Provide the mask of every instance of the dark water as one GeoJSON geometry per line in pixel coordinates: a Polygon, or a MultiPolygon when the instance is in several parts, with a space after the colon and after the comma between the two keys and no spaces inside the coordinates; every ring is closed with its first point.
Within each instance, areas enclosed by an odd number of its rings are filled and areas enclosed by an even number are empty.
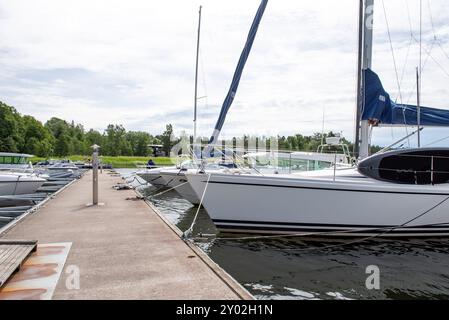
{"type": "MultiPolygon", "coordinates": [[[[371,240],[349,245],[345,240],[308,239],[289,238],[248,240],[232,239],[233,235],[225,234],[218,235],[205,210],[200,210],[198,219],[192,234],[196,242],[208,255],[259,299],[449,299],[449,239],[437,240],[371,240]],[[380,289],[368,290],[365,285],[367,277],[366,268],[371,265],[378,266],[380,273],[380,289]],[[206,238],[200,236],[202,233],[206,238]]],[[[197,208],[181,198],[174,191],[169,193],[150,199],[163,214],[183,231],[189,228],[196,212],[197,208]]],[[[149,195],[155,192],[155,188],[148,188],[143,191],[149,195]]]]}

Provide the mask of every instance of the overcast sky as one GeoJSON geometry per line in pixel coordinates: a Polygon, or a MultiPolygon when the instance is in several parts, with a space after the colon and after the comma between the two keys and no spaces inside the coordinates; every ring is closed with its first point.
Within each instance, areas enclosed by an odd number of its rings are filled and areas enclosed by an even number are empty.
{"type": "MultiPolygon", "coordinates": [[[[166,123],[173,123],[177,132],[184,130],[191,134],[192,124],[195,54],[198,5],[203,4],[203,18],[199,86],[199,96],[207,96],[199,101],[199,134],[210,136],[260,0],[171,0],[159,1],[137,0],[39,0],[0,0],[0,100],[14,106],[23,114],[31,114],[43,122],[54,116],[81,123],[87,128],[102,130],[110,123],[123,124],[128,130],[143,130],[155,134],[162,132],[166,123]]],[[[313,133],[322,131],[323,115],[325,130],[339,131],[352,140],[354,123],[358,0],[270,0],[242,78],[239,90],[224,127],[224,135],[313,133]]],[[[418,64],[419,46],[411,37],[410,30],[419,38],[419,0],[386,0],[385,5],[401,87],[399,94],[382,1],[376,0],[373,68],[381,77],[387,90],[395,100],[416,103],[414,70],[418,64]]],[[[422,102],[428,106],[449,109],[449,2],[444,0],[423,0],[423,89],[422,102]]],[[[405,135],[405,129],[375,129],[373,142],[384,144],[405,135]]],[[[423,135],[426,143],[449,135],[449,129],[426,129],[423,135]]]]}

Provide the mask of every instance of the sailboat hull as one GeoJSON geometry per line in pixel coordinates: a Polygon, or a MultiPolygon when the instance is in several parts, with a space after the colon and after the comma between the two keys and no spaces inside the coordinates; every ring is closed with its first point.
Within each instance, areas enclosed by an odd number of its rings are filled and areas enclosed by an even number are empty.
{"type": "MultiPolygon", "coordinates": [[[[235,175],[218,175],[212,174],[202,203],[219,231],[228,232],[290,234],[307,234],[321,236],[383,236],[387,237],[394,236],[412,237],[419,236],[449,236],[449,186],[408,186],[383,183],[361,176],[340,181],[317,179],[301,179],[290,177],[235,175]]],[[[188,175],[188,181],[197,194],[202,193],[207,181],[207,175],[188,175]]]]}
{"type": "MultiPolygon", "coordinates": [[[[143,179],[147,182],[156,187],[170,187],[166,185],[166,181],[161,173],[162,168],[156,168],[154,169],[149,169],[140,171],[136,173],[139,177],[143,179]]],[[[170,169],[176,169],[176,167],[171,167],[167,168],[164,168],[165,170],[170,169]]]]}
{"type": "Polygon", "coordinates": [[[180,170],[176,170],[175,172],[163,171],[161,172],[161,176],[164,181],[166,185],[174,189],[181,197],[193,204],[197,206],[200,202],[200,199],[195,192],[188,182],[185,176],[185,172],[180,172],[180,170]]]}

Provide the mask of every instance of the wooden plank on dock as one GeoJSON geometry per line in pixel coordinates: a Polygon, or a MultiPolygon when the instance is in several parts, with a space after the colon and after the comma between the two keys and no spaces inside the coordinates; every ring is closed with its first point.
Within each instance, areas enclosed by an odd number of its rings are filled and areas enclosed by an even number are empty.
{"type": "Polygon", "coordinates": [[[13,274],[15,272],[19,270],[24,261],[32,252],[36,250],[37,246],[37,241],[11,240],[0,240],[0,288],[4,285],[13,274]]]}

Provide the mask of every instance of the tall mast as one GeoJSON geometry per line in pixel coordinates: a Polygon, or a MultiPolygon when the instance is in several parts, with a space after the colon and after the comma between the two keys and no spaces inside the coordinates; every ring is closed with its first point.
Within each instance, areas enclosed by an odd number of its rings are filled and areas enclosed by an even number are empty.
{"type": "Polygon", "coordinates": [[[417,140],[418,148],[422,147],[421,146],[421,137],[420,133],[421,123],[421,111],[420,106],[421,102],[420,95],[421,88],[420,87],[420,72],[418,67],[416,70],[417,90],[417,123],[418,129],[417,140]]]}
{"type": "Polygon", "coordinates": [[[422,147],[421,146],[421,137],[420,133],[421,117],[421,96],[420,98],[421,90],[421,84],[422,62],[422,0],[420,0],[420,28],[419,49],[419,66],[416,71],[417,75],[417,117],[418,133],[417,138],[418,148],[422,147]]]}
{"type": "Polygon", "coordinates": [[[197,107],[198,95],[197,97],[198,91],[198,78],[199,56],[200,45],[201,25],[201,20],[202,6],[200,6],[199,9],[198,33],[197,38],[197,44],[196,59],[195,80],[194,104],[194,120],[193,118],[194,126],[193,143],[195,144],[196,143],[197,135],[197,107]]]}
{"type": "Polygon", "coordinates": [[[357,72],[356,100],[355,132],[354,147],[353,154],[354,152],[354,157],[358,158],[360,150],[360,143],[359,145],[360,137],[360,128],[362,100],[361,90],[362,86],[362,63],[363,55],[362,57],[363,47],[363,39],[364,9],[364,0],[359,0],[359,8],[358,31],[358,49],[357,72]]]}
{"type": "Polygon", "coordinates": [[[368,121],[365,120],[361,121],[361,115],[363,110],[364,96],[363,98],[364,87],[363,70],[370,69],[372,64],[373,31],[373,22],[374,0],[362,0],[363,4],[363,13],[361,9],[359,19],[362,19],[361,30],[362,30],[359,42],[359,66],[362,68],[357,71],[362,74],[357,76],[360,81],[358,81],[357,110],[357,116],[359,121],[356,124],[356,136],[359,135],[359,140],[355,142],[357,146],[358,156],[361,159],[365,158],[369,156],[370,136],[370,127],[368,121]]]}

